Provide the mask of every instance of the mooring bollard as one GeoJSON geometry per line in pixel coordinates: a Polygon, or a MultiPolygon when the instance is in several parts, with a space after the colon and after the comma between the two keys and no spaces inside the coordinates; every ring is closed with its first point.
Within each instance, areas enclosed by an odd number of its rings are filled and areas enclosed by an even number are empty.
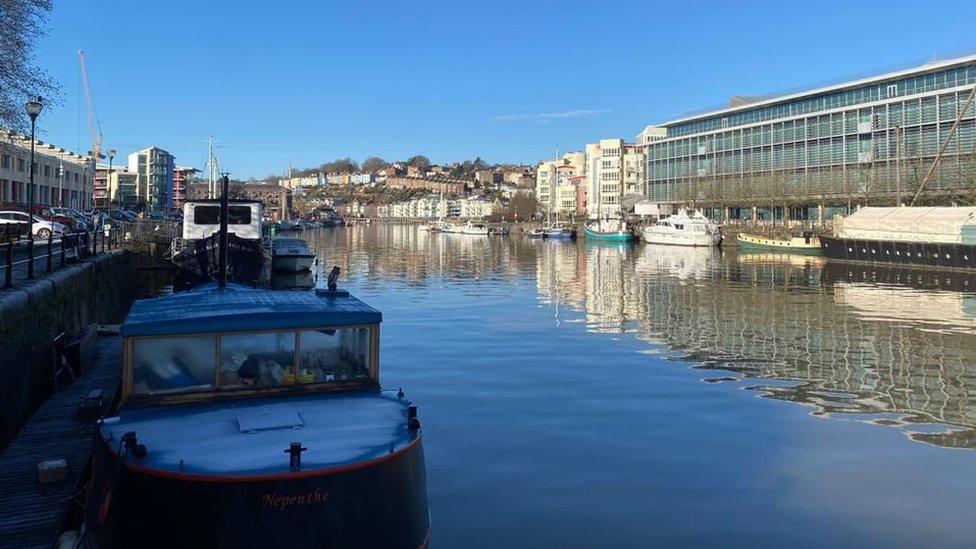
{"type": "Polygon", "coordinates": [[[53,230],[48,234],[47,251],[46,264],[47,272],[51,272],[53,267],[52,266],[52,258],[53,236],[53,230]]]}
{"type": "Polygon", "coordinates": [[[5,267],[5,281],[4,288],[12,288],[12,276],[13,244],[12,242],[8,242],[7,244],[5,267]]]}

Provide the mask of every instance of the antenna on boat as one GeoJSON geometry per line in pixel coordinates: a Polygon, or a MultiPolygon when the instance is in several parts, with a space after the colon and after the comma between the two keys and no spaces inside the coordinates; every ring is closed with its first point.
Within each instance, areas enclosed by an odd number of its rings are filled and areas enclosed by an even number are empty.
{"type": "Polygon", "coordinates": [[[228,238],[227,234],[228,228],[228,198],[229,178],[227,173],[223,173],[221,181],[220,216],[219,238],[218,247],[218,288],[223,289],[226,287],[227,279],[227,252],[228,238]]]}

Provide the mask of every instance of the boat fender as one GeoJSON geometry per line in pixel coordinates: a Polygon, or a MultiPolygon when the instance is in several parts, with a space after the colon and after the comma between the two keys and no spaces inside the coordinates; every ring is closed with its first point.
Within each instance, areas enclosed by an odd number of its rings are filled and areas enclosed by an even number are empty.
{"type": "Polygon", "coordinates": [[[136,433],[135,431],[131,431],[124,434],[121,440],[122,443],[127,455],[131,455],[137,459],[141,459],[147,456],[147,449],[145,445],[138,443],[136,433]]]}

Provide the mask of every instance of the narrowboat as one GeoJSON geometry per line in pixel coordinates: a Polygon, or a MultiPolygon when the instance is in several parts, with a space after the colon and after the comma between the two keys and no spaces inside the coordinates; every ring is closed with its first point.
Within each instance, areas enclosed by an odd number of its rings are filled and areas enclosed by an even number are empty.
{"type": "Polygon", "coordinates": [[[273,291],[220,282],[161,297],[137,301],[119,329],[123,338],[123,362],[119,404],[97,426],[84,527],[87,546],[104,548],[245,547],[351,547],[416,548],[428,545],[429,522],[422,434],[415,404],[401,391],[382,391],[379,381],[379,344],[381,312],[334,286],[335,268],[328,290],[273,291]]]}
{"type": "Polygon", "coordinates": [[[839,218],[834,223],[835,236],[820,236],[822,252],[831,260],[836,260],[935,267],[945,269],[976,269],[976,207],[863,207],[845,218],[839,218]]]}
{"type": "Polygon", "coordinates": [[[802,254],[821,254],[821,248],[819,239],[813,232],[804,232],[803,236],[786,238],[774,238],[757,235],[739,233],[736,238],[737,247],[743,251],[758,252],[776,252],[802,254]]]}

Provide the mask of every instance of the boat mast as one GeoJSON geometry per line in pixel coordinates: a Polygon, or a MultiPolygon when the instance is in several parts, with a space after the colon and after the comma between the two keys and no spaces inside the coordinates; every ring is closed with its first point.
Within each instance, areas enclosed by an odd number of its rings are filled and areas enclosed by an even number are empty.
{"type": "Polygon", "coordinates": [[[220,222],[218,252],[218,287],[222,289],[226,287],[227,279],[227,253],[228,237],[227,233],[228,229],[228,195],[229,179],[227,174],[223,174],[221,185],[220,212],[220,222]]]}
{"type": "Polygon", "coordinates": [[[211,133],[208,138],[208,160],[207,162],[209,166],[209,194],[208,198],[213,199],[217,197],[216,164],[213,147],[213,138],[211,133]]]}

